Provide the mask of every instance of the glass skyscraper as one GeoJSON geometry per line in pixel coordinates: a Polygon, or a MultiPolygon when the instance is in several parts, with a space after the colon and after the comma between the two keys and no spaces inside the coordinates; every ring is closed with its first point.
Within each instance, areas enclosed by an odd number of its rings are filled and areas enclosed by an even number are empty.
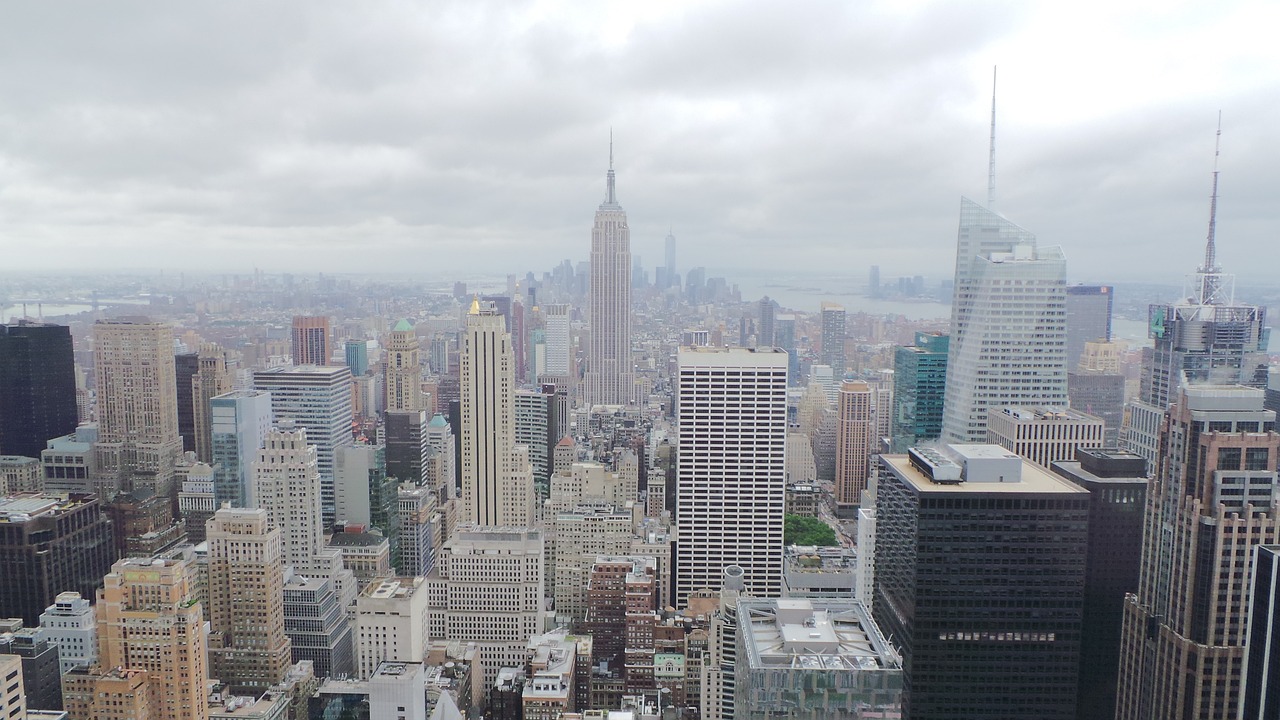
{"type": "Polygon", "coordinates": [[[905,452],[908,447],[929,440],[937,439],[941,434],[950,336],[941,333],[917,332],[914,345],[896,348],[894,375],[894,406],[891,435],[893,452],[905,452]]]}

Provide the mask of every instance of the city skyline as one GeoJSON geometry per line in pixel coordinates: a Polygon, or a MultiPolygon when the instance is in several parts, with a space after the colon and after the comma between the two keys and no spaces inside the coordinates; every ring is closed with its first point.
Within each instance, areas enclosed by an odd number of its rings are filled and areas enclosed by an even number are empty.
{"type": "Polygon", "coordinates": [[[680,267],[697,267],[730,253],[752,268],[796,269],[816,252],[845,265],[879,264],[887,274],[945,275],[955,196],[984,194],[991,65],[1001,65],[996,208],[1036,229],[1045,245],[1064,245],[1075,281],[1107,259],[1120,275],[1109,280],[1179,278],[1198,256],[1215,110],[1224,109],[1221,263],[1247,277],[1273,223],[1269,204],[1280,178],[1265,156],[1276,90],[1274,51],[1260,34],[1275,8],[1243,2],[1203,9],[1153,8],[867,7],[816,5],[794,10],[712,4],[603,5],[582,13],[547,5],[447,5],[420,12],[378,4],[357,19],[326,6],[280,7],[249,28],[234,9],[198,4],[147,11],[60,13],[25,7],[7,23],[3,46],[24,59],[0,71],[12,100],[0,116],[13,131],[0,144],[0,246],[18,270],[71,266],[125,269],[225,269],[248,258],[267,269],[328,270],[326,253],[302,253],[307,246],[339,250],[353,242],[370,251],[354,258],[350,269],[371,270],[388,255],[458,273],[498,255],[518,267],[536,265],[536,255],[572,256],[586,224],[580,201],[594,190],[599,149],[612,125],[618,137],[618,171],[626,176],[635,254],[658,266],[668,230],[680,240],[680,267]],[[780,242],[807,249],[794,257],[773,257],[780,242]],[[118,42],[139,48],[125,55],[102,43],[118,42]],[[139,62],[161,54],[173,62],[139,62]]]}

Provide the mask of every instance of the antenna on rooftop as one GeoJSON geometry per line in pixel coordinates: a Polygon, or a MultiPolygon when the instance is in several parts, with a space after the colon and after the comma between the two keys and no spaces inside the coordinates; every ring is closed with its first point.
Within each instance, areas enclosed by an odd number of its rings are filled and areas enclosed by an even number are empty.
{"type": "Polygon", "coordinates": [[[995,183],[995,138],[996,116],[996,75],[997,67],[993,65],[993,79],[992,102],[990,133],[989,156],[988,188],[987,197],[987,209],[994,209],[995,183]]]}

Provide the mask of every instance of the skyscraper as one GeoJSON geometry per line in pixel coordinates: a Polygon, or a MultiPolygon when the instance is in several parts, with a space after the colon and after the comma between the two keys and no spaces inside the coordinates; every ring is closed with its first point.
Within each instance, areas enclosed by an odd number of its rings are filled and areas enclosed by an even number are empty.
{"type": "Polygon", "coordinates": [[[1111,340],[1114,288],[1110,286],[1071,285],[1066,288],[1066,305],[1067,349],[1066,365],[1069,370],[1074,370],[1078,366],[1087,342],[1107,342],[1111,340]]]}
{"type": "Polygon", "coordinates": [[[677,245],[673,230],[670,230],[664,241],[664,258],[666,274],[670,281],[669,285],[677,285],[680,277],[676,263],[677,245]]]}
{"type": "Polygon", "coordinates": [[[240,692],[260,693],[283,680],[291,663],[291,646],[284,627],[283,587],[284,569],[280,532],[278,528],[268,529],[267,512],[261,509],[224,508],[216,511],[207,526],[208,557],[209,649],[210,674],[240,692]]]}
{"type": "Polygon", "coordinates": [[[369,366],[368,340],[347,340],[344,347],[345,360],[354,377],[359,377],[364,375],[368,372],[369,366]]]}
{"type": "Polygon", "coordinates": [[[414,327],[406,320],[400,320],[392,329],[385,354],[386,392],[386,410],[391,411],[417,411],[426,409],[421,387],[422,375],[420,359],[420,347],[414,327]]]}
{"type": "Polygon", "coordinates": [[[909,447],[936,439],[941,435],[950,335],[917,331],[914,345],[897,348],[895,354],[894,377],[894,409],[891,429],[893,453],[903,453],[909,447]]]}
{"type": "Polygon", "coordinates": [[[105,578],[105,589],[99,592],[97,604],[100,652],[99,667],[147,671],[151,717],[163,720],[203,720],[208,717],[206,649],[201,605],[196,601],[192,585],[197,574],[187,559],[126,558],[117,562],[105,578]]]}
{"type": "Polygon", "coordinates": [[[684,347],[678,351],[677,419],[679,429],[677,491],[676,605],[683,608],[690,593],[705,588],[718,589],[726,567],[735,564],[744,570],[746,587],[755,596],[774,597],[781,593],[783,517],[787,423],[787,353],[781,350],[714,347],[684,347]]]}
{"type": "Polygon", "coordinates": [[[240,390],[210,398],[212,465],[214,469],[214,488],[217,508],[228,502],[234,507],[254,507],[257,499],[251,494],[253,473],[252,467],[273,423],[271,394],[262,390],[240,390]]]}
{"type": "Polygon", "coordinates": [[[73,433],[77,424],[75,373],[72,340],[69,326],[20,322],[12,325],[0,325],[0,454],[39,458],[48,440],[73,433]]]}
{"type": "Polygon", "coordinates": [[[336,447],[353,444],[351,425],[353,417],[351,373],[345,365],[324,367],[305,365],[257,371],[254,375],[254,388],[270,393],[275,422],[290,421],[307,430],[307,440],[316,446],[318,467],[321,479],[322,509],[325,526],[330,527],[334,520],[334,499],[333,472],[336,447]]]}
{"type": "Polygon", "coordinates": [[[630,237],[626,214],[616,199],[611,141],[605,200],[596,211],[591,243],[589,304],[590,336],[585,394],[586,405],[623,405],[634,401],[635,379],[631,358],[631,264],[630,237]]]}
{"type": "Polygon", "coordinates": [[[95,375],[99,426],[95,452],[96,465],[102,478],[99,484],[109,498],[116,492],[132,493],[136,496],[169,496],[175,463],[182,450],[182,440],[179,434],[172,329],[168,324],[137,320],[98,321],[93,327],[95,375]]]}
{"type": "Polygon", "coordinates": [[[867,382],[846,380],[841,383],[837,404],[837,418],[835,494],[837,509],[841,514],[852,513],[859,503],[869,475],[871,455],[874,451],[873,390],[867,382]]]}
{"type": "Polygon", "coordinates": [[[971,718],[1074,718],[1080,654],[1089,504],[1089,493],[995,445],[958,445],[943,452],[914,448],[905,455],[881,455],[876,508],[874,617],[880,627],[900,649],[906,679],[902,717],[916,720],[971,718]]]}
{"type": "Polygon", "coordinates": [[[291,336],[291,351],[294,365],[312,365],[323,366],[328,364],[330,355],[329,343],[330,323],[328,316],[295,316],[292,321],[291,336]]]}
{"type": "Polygon", "coordinates": [[[846,313],[843,306],[832,302],[823,302],[821,306],[821,351],[819,357],[819,364],[831,366],[836,381],[842,380],[846,366],[845,348],[846,330],[846,313]]]}
{"type": "Polygon", "coordinates": [[[1236,718],[1247,635],[1249,568],[1254,546],[1280,542],[1277,477],[1280,436],[1275,432],[1276,413],[1263,409],[1263,391],[1240,386],[1186,385],[1165,415],[1160,445],[1162,452],[1148,492],[1140,581],[1137,593],[1126,598],[1116,719],[1141,720],[1156,717],[1177,720],[1210,717],[1236,718]]]}
{"type": "Polygon", "coordinates": [[[210,343],[202,345],[197,357],[197,371],[191,380],[191,392],[194,438],[194,449],[200,462],[211,463],[213,455],[212,444],[212,414],[210,402],[212,398],[232,391],[233,387],[232,377],[228,369],[225,354],[218,345],[210,343]]]}
{"type": "Polygon", "coordinates": [[[1280,649],[1276,644],[1280,636],[1276,624],[1280,611],[1280,546],[1272,545],[1255,546],[1249,608],[1248,643],[1242,683],[1241,717],[1273,720],[1280,716],[1280,649]]]}
{"type": "Polygon", "coordinates": [[[505,330],[502,318],[492,306],[482,307],[479,300],[475,300],[467,317],[466,346],[462,355],[461,383],[462,387],[461,420],[463,522],[484,526],[529,527],[532,523],[534,499],[532,476],[526,447],[515,445],[514,397],[515,393],[513,361],[510,336],[505,330]]]}
{"type": "Polygon", "coordinates": [[[759,301],[759,323],[757,331],[757,345],[761,347],[773,347],[775,343],[775,318],[777,302],[766,296],[759,301]]]}
{"type": "Polygon", "coordinates": [[[1060,248],[1036,248],[1034,235],[967,198],[962,198],[942,436],[949,443],[985,443],[988,408],[1012,405],[1046,405],[1063,406],[1067,405],[1065,281],[1065,260],[1060,248]]]}

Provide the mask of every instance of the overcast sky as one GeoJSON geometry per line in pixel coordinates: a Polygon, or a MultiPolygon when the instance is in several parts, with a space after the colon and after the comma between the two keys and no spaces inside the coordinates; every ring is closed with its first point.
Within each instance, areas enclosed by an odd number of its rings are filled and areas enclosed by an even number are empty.
{"type": "Polygon", "coordinates": [[[1223,110],[1219,238],[1221,263],[1244,279],[1276,275],[1279,243],[1280,3],[1270,2],[752,2],[308,2],[8,2],[0,15],[0,270],[96,269],[519,272],[587,258],[593,210],[603,197],[609,133],[613,128],[619,199],[629,215],[633,251],[649,269],[661,263],[661,239],[674,228],[682,268],[840,271],[861,279],[873,262],[886,274],[951,275],[960,195],[985,201],[992,65],[999,65],[996,208],[1047,243],[1064,247],[1072,281],[1180,280],[1203,256],[1217,112],[1223,110]]]}

